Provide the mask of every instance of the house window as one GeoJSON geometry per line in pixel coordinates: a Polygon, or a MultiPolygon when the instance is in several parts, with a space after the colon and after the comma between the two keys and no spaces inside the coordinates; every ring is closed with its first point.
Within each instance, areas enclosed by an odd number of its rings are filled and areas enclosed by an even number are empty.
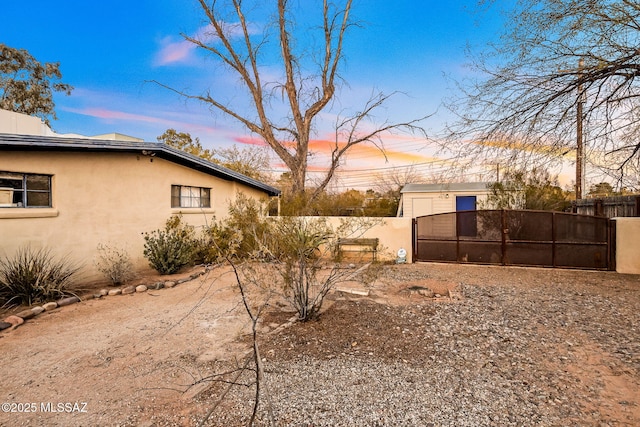
{"type": "Polygon", "coordinates": [[[43,175],[0,171],[0,207],[36,208],[41,207],[51,207],[51,175],[43,175]]]}
{"type": "Polygon", "coordinates": [[[194,187],[188,186],[172,185],[171,198],[171,208],[207,208],[211,207],[210,198],[210,188],[194,187]]]}

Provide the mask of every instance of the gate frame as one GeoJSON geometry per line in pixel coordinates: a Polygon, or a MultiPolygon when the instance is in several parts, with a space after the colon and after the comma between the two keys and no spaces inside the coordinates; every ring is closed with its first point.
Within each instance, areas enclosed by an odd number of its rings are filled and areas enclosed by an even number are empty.
{"type": "MultiPolygon", "coordinates": [[[[507,254],[507,236],[508,232],[505,212],[546,212],[552,215],[551,233],[552,235],[551,245],[552,257],[552,265],[542,264],[533,264],[530,266],[536,266],[550,268],[583,269],[587,270],[616,271],[616,222],[612,219],[601,216],[595,217],[606,221],[606,233],[607,237],[606,246],[606,264],[605,268],[593,267],[594,268],[575,266],[558,266],[556,260],[556,245],[561,242],[557,242],[556,227],[556,215],[559,214],[580,217],[593,217],[595,216],[564,212],[531,210],[513,210],[501,209],[499,210],[476,210],[472,212],[491,211],[501,211],[501,238],[500,242],[501,246],[501,256],[500,263],[493,263],[469,262],[460,260],[460,225],[459,216],[462,214],[468,214],[473,211],[460,211],[428,215],[412,218],[412,259],[416,262],[422,261],[427,262],[439,262],[460,263],[479,264],[500,265],[504,266],[511,265],[515,266],[519,265],[524,266],[529,264],[509,264],[506,262],[507,254]],[[430,217],[440,215],[450,215],[454,214],[456,219],[456,234],[455,238],[456,248],[456,261],[442,260],[428,260],[420,259],[418,255],[418,243],[419,239],[418,230],[418,218],[430,217]]],[[[443,241],[453,242],[453,239],[448,240],[444,239],[424,239],[422,240],[443,241]]],[[[595,243],[606,244],[603,242],[593,242],[595,243]]]]}

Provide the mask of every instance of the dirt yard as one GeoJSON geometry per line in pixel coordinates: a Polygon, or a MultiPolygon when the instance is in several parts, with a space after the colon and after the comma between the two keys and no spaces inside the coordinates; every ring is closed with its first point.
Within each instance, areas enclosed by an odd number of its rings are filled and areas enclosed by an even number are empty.
{"type": "MultiPolygon", "coordinates": [[[[287,321],[292,313],[279,311],[277,303],[263,321],[261,343],[277,425],[640,425],[640,277],[599,272],[435,264],[384,266],[330,294],[321,320],[289,327],[268,335],[268,331],[287,321]],[[311,391],[307,380],[315,377],[311,391]]],[[[14,330],[1,332],[3,410],[0,414],[0,426],[71,426],[195,426],[223,388],[220,384],[192,384],[226,369],[247,350],[248,321],[242,309],[231,270],[219,267],[192,281],[171,288],[93,299],[42,313],[14,330]]],[[[230,394],[224,406],[212,416],[209,425],[240,425],[245,422],[251,397],[250,390],[241,387],[230,394]]]]}

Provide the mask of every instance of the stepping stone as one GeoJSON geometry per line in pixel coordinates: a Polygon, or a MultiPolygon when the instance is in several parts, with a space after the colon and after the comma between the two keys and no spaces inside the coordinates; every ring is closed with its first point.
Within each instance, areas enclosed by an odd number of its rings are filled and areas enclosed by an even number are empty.
{"type": "Polygon", "coordinates": [[[43,305],[42,308],[46,311],[52,310],[58,307],[58,304],[55,302],[48,302],[43,305]]]}
{"type": "Polygon", "coordinates": [[[34,314],[35,315],[41,314],[41,313],[45,311],[45,310],[43,307],[39,306],[34,306],[36,307],[32,307],[31,310],[34,314]]]}
{"type": "Polygon", "coordinates": [[[25,310],[16,314],[16,316],[21,318],[25,320],[33,317],[37,314],[30,309],[26,310],[25,310]]]}
{"type": "Polygon", "coordinates": [[[57,301],[57,305],[60,307],[66,306],[69,305],[76,303],[80,301],[78,297],[74,296],[69,297],[65,298],[57,301]]]}
{"type": "Polygon", "coordinates": [[[24,323],[24,319],[14,315],[10,316],[4,319],[5,324],[6,323],[10,323],[14,328],[24,323]]]}
{"type": "Polygon", "coordinates": [[[135,292],[136,292],[136,288],[133,286],[129,286],[122,289],[122,293],[123,295],[127,294],[131,294],[135,292]]]}

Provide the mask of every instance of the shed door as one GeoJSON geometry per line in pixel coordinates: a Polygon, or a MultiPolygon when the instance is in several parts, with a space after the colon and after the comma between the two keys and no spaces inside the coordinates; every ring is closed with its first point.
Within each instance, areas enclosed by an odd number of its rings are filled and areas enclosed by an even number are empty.
{"type": "Polygon", "coordinates": [[[467,211],[476,210],[476,196],[456,196],[456,211],[467,211]]]}
{"type": "Polygon", "coordinates": [[[456,196],[456,211],[475,211],[457,215],[458,225],[458,235],[472,237],[476,236],[477,232],[476,203],[476,196],[456,196]]]}

